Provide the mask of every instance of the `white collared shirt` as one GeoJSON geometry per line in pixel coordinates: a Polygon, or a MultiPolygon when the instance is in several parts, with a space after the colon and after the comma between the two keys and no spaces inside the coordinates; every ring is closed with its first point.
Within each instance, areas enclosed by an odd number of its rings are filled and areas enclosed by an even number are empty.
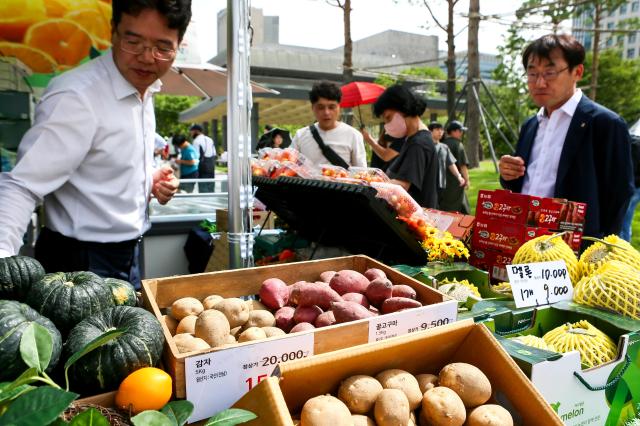
{"type": "Polygon", "coordinates": [[[538,127],[532,148],[521,193],[543,197],[553,197],[555,192],[555,186],[561,154],[571,121],[582,95],[582,91],[578,88],[573,96],[560,107],[552,113],[550,117],[546,115],[544,106],[537,112],[538,127]]]}
{"type": "Polygon", "coordinates": [[[199,134],[198,136],[194,138],[192,144],[196,150],[200,155],[200,149],[201,147],[204,154],[204,157],[215,157],[216,155],[214,144],[211,138],[203,134],[199,134]]]}
{"type": "Polygon", "coordinates": [[[113,61],[112,53],[109,49],[101,56],[52,80],[36,108],[34,124],[24,136],[19,146],[18,161],[13,171],[0,174],[0,257],[17,253],[33,209],[37,203],[44,202],[47,227],[78,240],[100,242],[116,242],[135,239],[148,229],[149,223],[147,210],[152,188],[153,158],[155,131],[155,119],[152,95],[160,89],[161,83],[157,81],[149,87],[143,98],[133,86],[125,80],[113,61]]]}
{"type": "MultiPolygon", "coordinates": [[[[324,143],[335,151],[349,166],[366,167],[366,153],[362,134],[354,128],[343,122],[337,122],[337,127],[327,131],[321,129],[317,123],[314,124],[318,131],[324,143]]],[[[299,151],[311,162],[316,165],[325,164],[331,164],[328,159],[324,156],[319,146],[315,140],[308,125],[298,130],[292,141],[291,147],[299,151]]]]}

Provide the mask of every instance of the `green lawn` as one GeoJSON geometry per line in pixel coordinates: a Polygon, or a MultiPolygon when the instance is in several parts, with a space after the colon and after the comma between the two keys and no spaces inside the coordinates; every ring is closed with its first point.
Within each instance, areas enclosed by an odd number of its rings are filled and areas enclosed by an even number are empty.
{"type": "MultiPolygon", "coordinates": [[[[500,187],[498,176],[491,160],[486,160],[481,162],[480,167],[469,170],[471,185],[467,193],[472,211],[472,214],[475,214],[475,210],[478,191],[482,189],[495,189],[500,187]]],[[[632,226],[632,244],[636,249],[640,249],[640,209],[636,209],[632,226]]]]}

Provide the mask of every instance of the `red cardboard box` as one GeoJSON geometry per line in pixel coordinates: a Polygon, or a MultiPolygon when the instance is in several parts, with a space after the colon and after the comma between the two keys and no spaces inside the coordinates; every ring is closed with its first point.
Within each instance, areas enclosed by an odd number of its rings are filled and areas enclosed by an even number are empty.
{"type": "Polygon", "coordinates": [[[506,265],[512,265],[513,255],[508,254],[504,254],[500,252],[488,249],[473,249],[471,252],[469,262],[471,265],[488,272],[489,276],[492,281],[509,281],[506,269],[506,265]]]}
{"type": "Polygon", "coordinates": [[[541,235],[545,235],[549,232],[543,228],[531,227],[521,224],[509,223],[498,220],[477,219],[472,239],[472,249],[489,249],[512,255],[515,254],[519,247],[526,242],[541,235]]]}
{"type": "Polygon", "coordinates": [[[530,196],[516,193],[506,190],[496,190],[494,191],[484,190],[479,191],[476,212],[476,219],[500,220],[512,223],[525,224],[527,221],[527,216],[529,208],[530,196]]]}
{"type": "Polygon", "coordinates": [[[475,220],[475,216],[466,215],[455,212],[447,212],[434,209],[428,209],[423,209],[435,227],[443,231],[446,231],[451,233],[453,237],[467,244],[470,242],[475,220]]]}
{"type": "Polygon", "coordinates": [[[536,226],[550,229],[576,231],[582,232],[584,225],[587,205],[583,203],[571,201],[567,201],[566,199],[550,198],[530,197],[530,201],[527,218],[527,224],[531,226],[536,226]]]}
{"type": "Polygon", "coordinates": [[[540,233],[539,231],[538,236],[543,235],[549,235],[554,234],[560,232],[567,232],[562,236],[563,240],[569,245],[576,255],[579,254],[582,238],[583,233],[578,231],[569,231],[555,230],[540,228],[540,233]]]}

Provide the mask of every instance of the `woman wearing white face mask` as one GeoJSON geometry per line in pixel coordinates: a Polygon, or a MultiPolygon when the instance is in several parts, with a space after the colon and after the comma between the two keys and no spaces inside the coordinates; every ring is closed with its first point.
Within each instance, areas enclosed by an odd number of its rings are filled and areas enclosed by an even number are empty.
{"type": "Polygon", "coordinates": [[[400,85],[396,85],[388,88],[378,99],[374,105],[374,115],[383,117],[385,132],[389,135],[396,138],[406,138],[398,155],[387,169],[387,173],[393,182],[401,186],[423,207],[434,208],[438,207],[437,183],[438,167],[435,147],[430,133],[420,119],[426,108],[426,102],[406,88],[400,85]]]}

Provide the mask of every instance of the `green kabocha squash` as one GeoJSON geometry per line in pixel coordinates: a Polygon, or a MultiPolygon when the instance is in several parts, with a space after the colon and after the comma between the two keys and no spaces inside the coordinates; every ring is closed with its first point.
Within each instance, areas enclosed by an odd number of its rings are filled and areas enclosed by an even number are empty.
{"type": "Polygon", "coordinates": [[[33,285],[27,299],[27,303],[43,315],[51,319],[63,335],[85,318],[114,305],[111,291],[102,278],[91,272],[72,272],[68,273],[58,272],[59,273],[46,274],[43,279],[33,285]]]}
{"type": "Polygon", "coordinates": [[[141,308],[126,306],[115,306],[87,318],[78,324],[72,329],[64,346],[65,356],[69,357],[94,339],[108,331],[117,329],[124,330],[123,334],[101,346],[78,360],[70,369],[70,380],[78,390],[104,391],[116,389],[122,380],[132,372],[143,367],[155,366],[161,357],[164,341],[164,337],[160,323],[153,314],[141,308]]]}
{"type": "Polygon", "coordinates": [[[137,298],[135,289],[133,285],[126,281],[114,278],[105,278],[104,280],[105,284],[109,287],[112,293],[114,305],[118,306],[121,305],[132,306],[136,306],[137,302],[137,298]]]}
{"type": "Polygon", "coordinates": [[[12,257],[0,258],[0,298],[12,299],[16,300],[23,301],[33,284],[43,278],[45,271],[41,264],[35,259],[25,256],[10,256],[12,257]]]}
{"type": "Polygon", "coordinates": [[[47,371],[51,371],[54,368],[60,357],[62,349],[62,339],[60,333],[52,322],[27,305],[16,301],[8,300],[0,300],[0,382],[8,381],[12,381],[28,368],[22,360],[20,353],[20,344],[22,335],[25,329],[30,323],[35,322],[47,329],[52,337],[53,345],[53,349],[51,359],[47,371]]]}

